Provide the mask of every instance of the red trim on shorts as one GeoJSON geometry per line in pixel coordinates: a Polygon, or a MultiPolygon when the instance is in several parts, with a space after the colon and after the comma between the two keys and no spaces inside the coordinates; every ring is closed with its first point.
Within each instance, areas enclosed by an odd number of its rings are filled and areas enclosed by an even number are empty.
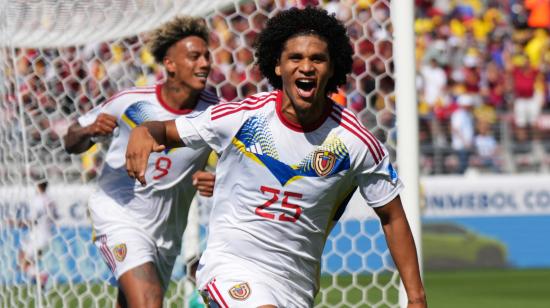
{"type": "Polygon", "coordinates": [[[215,279],[214,279],[207,284],[207,289],[212,299],[219,305],[225,308],[229,308],[228,304],[225,301],[221,295],[221,294],[215,284],[215,279]],[[212,288],[212,289],[210,288],[211,286],[212,288]],[[213,288],[214,292],[212,290],[213,288]]]}
{"type": "Polygon", "coordinates": [[[101,244],[100,246],[100,250],[104,257],[106,262],[110,269],[113,274],[115,274],[116,267],[116,263],[114,258],[107,244],[107,239],[106,235],[100,235],[98,238],[101,244]]]}

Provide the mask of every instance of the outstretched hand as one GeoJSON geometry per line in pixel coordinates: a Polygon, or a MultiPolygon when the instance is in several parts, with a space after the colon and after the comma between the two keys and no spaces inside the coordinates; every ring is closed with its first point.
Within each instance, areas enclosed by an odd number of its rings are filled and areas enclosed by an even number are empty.
{"type": "Polygon", "coordinates": [[[146,127],[136,127],[131,132],[127,146],[126,157],[126,168],[129,176],[136,179],[144,186],[146,185],[145,174],[149,157],[151,152],[160,152],[164,151],[166,147],[163,145],[159,145],[151,135],[146,127]]]}
{"type": "Polygon", "coordinates": [[[214,186],[215,180],[215,174],[210,172],[204,171],[197,171],[192,177],[193,181],[193,185],[197,190],[201,196],[210,197],[213,195],[214,186]]]}

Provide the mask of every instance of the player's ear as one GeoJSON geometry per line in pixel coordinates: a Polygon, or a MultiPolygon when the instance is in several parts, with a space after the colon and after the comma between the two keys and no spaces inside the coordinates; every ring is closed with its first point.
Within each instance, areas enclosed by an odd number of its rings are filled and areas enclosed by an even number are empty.
{"type": "Polygon", "coordinates": [[[167,56],[166,55],[163,59],[163,64],[168,74],[173,74],[175,71],[175,64],[173,60],[167,56]]]}
{"type": "Polygon", "coordinates": [[[277,61],[275,68],[275,73],[277,76],[281,76],[281,74],[280,61],[277,61]]]}

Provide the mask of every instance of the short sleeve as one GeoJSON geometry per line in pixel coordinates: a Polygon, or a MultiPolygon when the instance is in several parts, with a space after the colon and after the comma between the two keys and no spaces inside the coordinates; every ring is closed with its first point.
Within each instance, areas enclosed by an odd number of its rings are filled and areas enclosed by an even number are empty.
{"type": "Polygon", "coordinates": [[[94,108],[78,118],[77,120],[80,126],[85,127],[91,125],[97,118],[101,112],[102,112],[103,108],[100,104],[94,108]]]}
{"type": "Polygon", "coordinates": [[[243,113],[238,112],[221,118],[211,116],[215,108],[223,108],[223,104],[215,106],[211,106],[203,112],[197,115],[186,115],[178,117],[175,121],[177,130],[180,137],[186,146],[193,148],[201,147],[205,144],[217,152],[221,152],[231,144],[232,139],[236,134],[242,122],[243,117],[243,113]]]}
{"type": "Polygon", "coordinates": [[[390,161],[390,157],[387,153],[387,150],[381,145],[385,154],[385,155],[378,163],[369,155],[365,155],[360,163],[357,171],[355,180],[363,197],[370,207],[380,207],[385,205],[395,198],[403,189],[403,185],[390,161]]]}
{"type": "Polygon", "coordinates": [[[99,114],[104,113],[112,115],[120,119],[120,115],[122,112],[123,104],[122,100],[119,98],[114,100],[103,103],[95,107],[77,119],[78,123],[83,127],[91,125],[98,118],[99,114]]]}

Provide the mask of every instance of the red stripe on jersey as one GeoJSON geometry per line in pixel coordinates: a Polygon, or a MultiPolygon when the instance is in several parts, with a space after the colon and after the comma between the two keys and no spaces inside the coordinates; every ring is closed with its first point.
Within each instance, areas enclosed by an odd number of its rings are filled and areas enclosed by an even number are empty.
{"type": "Polygon", "coordinates": [[[380,159],[384,156],[384,152],[378,140],[360,123],[353,113],[346,109],[338,105],[334,105],[334,111],[341,114],[342,119],[344,119],[360,133],[365,137],[372,142],[376,150],[376,152],[380,159]]]}
{"type": "Polygon", "coordinates": [[[221,112],[225,110],[237,108],[243,104],[248,103],[252,103],[256,102],[260,99],[256,97],[249,97],[239,102],[227,102],[218,106],[213,108],[212,112],[215,113],[221,112]]]}
{"type": "Polygon", "coordinates": [[[339,125],[346,129],[350,132],[356,136],[366,144],[369,150],[369,151],[372,155],[376,164],[380,163],[369,141],[368,142],[365,138],[341,121],[341,119],[336,116],[332,114],[329,116],[334,120],[339,123],[339,125]]]}
{"type": "Polygon", "coordinates": [[[348,110],[347,109],[343,109],[342,111],[342,115],[344,115],[345,120],[349,122],[354,128],[358,130],[373,143],[377,153],[381,160],[383,156],[384,158],[384,151],[381,146],[380,143],[372,133],[361,124],[355,115],[348,110]]]}
{"type": "Polygon", "coordinates": [[[251,97],[245,98],[245,99],[239,102],[231,102],[225,103],[213,108],[212,113],[212,115],[222,112],[226,110],[232,110],[240,107],[244,105],[252,105],[258,102],[267,98],[276,98],[276,95],[272,94],[270,94],[266,96],[255,97],[257,96],[251,97]]]}
{"type": "MultiPolygon", "coordinates": [[[[233,114],[240,111],[247,110],[253,110],[261,108],[268,103],[273,102],[274,102],[274,100],[275,96],[268,96],[254,102],[241,102],[244,104],[239,104],[240,106],[236,108],[232,108],[228,110],[224,113],[218,109],[218,114],[214,115],[214,111],[212,112],[212,116],[211,120],[215,120],[219,118],[224,117],[228,115],[233,114]]],[[[219,105],[219,107],[223,107],[228,104],[222,104],[224,105],[219,105]]]]}
{"type": "Polygon", "coordinates": [[[208,293],[209,292],[212,299],[219,305],[225,308],[229,308],[229,307],[221,295],[221,294],[215,284],[215,280],[214,280],[207,284],[208,293]]]}
{"type": "Polygon", "coordinates": [[[107,105],[115,99],[128,94],[151,94],[155,93],[155,89],[152,87],[143,87],[145,88],[140,88],[125,90],[118,93],[114,95],[100,105],[104,106],[107,105]]]}

